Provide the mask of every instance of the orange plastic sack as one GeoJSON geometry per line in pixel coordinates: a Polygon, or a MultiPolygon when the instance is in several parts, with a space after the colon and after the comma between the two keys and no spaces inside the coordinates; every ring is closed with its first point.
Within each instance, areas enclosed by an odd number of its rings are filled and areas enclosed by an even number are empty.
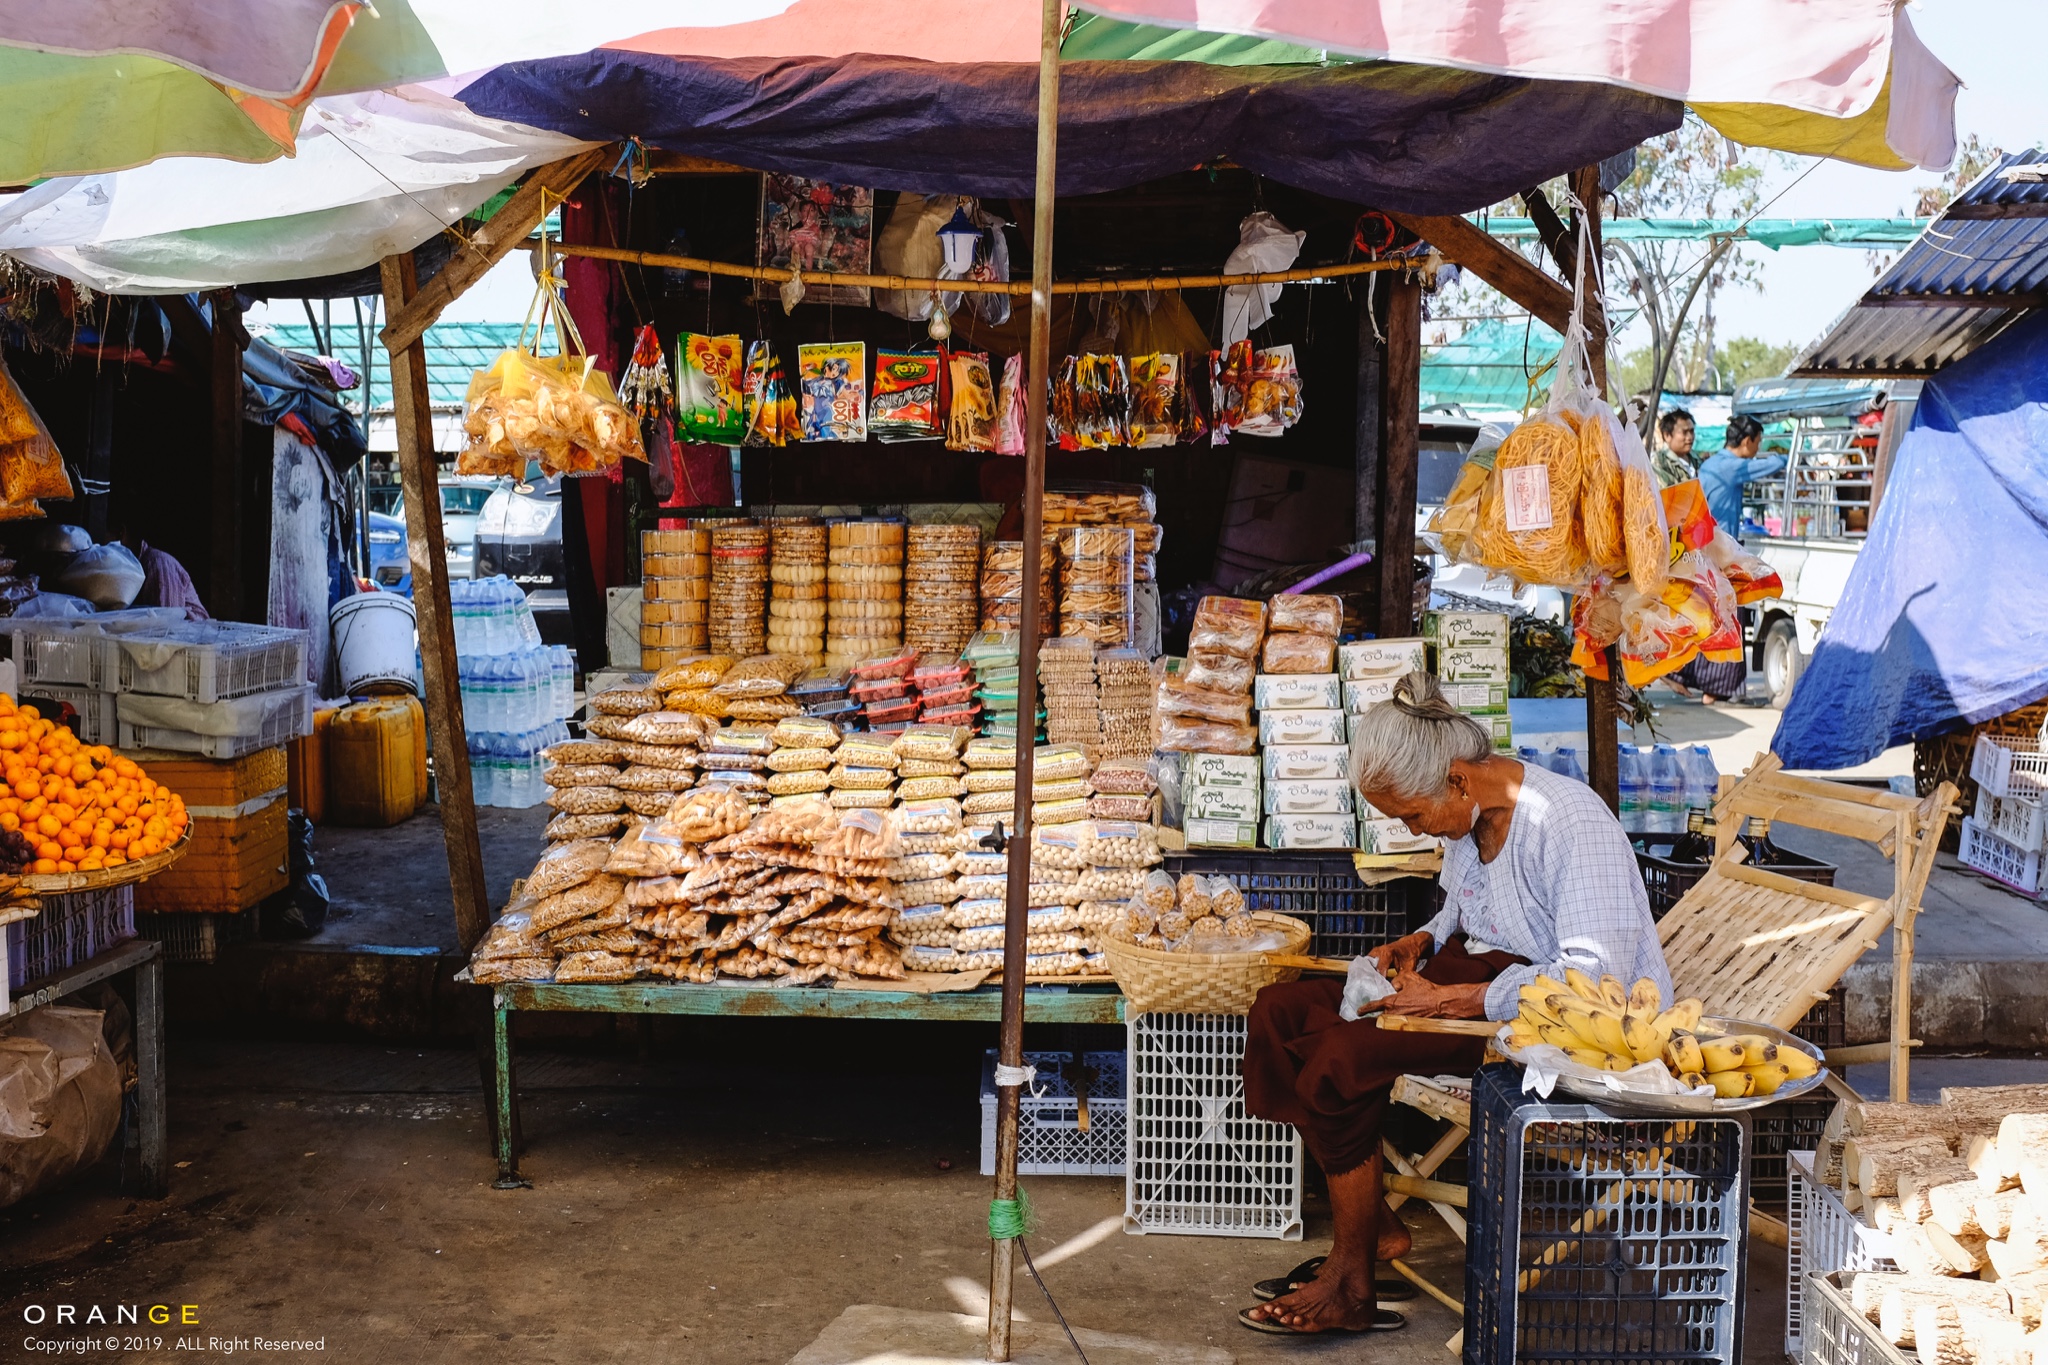
{"type": "Polygon", "coordinates": [[[0,360],[0,490],[9,504],[22,504],[39,497],[62,501],[76,496],[60,451],[4,364],[0,360]]]}

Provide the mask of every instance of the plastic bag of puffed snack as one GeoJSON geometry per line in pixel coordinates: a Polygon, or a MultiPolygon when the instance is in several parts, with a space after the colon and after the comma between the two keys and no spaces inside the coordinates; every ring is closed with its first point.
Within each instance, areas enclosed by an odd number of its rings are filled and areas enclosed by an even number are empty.
{"type": "Polygon", "coordinates": [[[555,816],[548,824],[544,832],[548,841],[557,843],[582,839],[603,838],[614,833],[624,826],[627,817],[615,811],[591,814],[566,813],[555,816]]]}
{"type": "Polygon", "coordinates": [[[1153,866],[1161,860],[1156,827],[1140,822],[1090,820],[1082,823],[1078,831],[1087,865],[1136,867],[1153,866]]]}
{"type": "Polygon", "coordinates": [[[1035,826],[1054,826],[1082,821],[1088,817],[1088,802],[1085,797],[1069,800],[1034,804],[1032,808],[1032,820],[1035,826]]]}
{"type": "Polygon", "coordinates": [[[1114,795],[1148,796],[1158,790],[1159,785],[1149,759],[1124,758],[1103,760],[1088,779],[1089,789],[1095,794],[1114,795]]]}
{"type": "Polygon", "coordinates": [[[926,776],[906,779],[899,784],[897,793],[900,800],[918,800],[960,796],[965,792],[959,778],[948,776],[926,776]]]}
{"type": "Polygon", "coordinates": [[[1177,901],[1176,881],[1172,875],[1162,870],[1153,870],[1146,879],[1136,901],[1157,916],[1165,916],[1176,909],[1177,901]]]}
{"type": "Polygon", "coordinates": [[[526,895],[535,900],[540,900],[590,880],[604,870],[612,845],[599,840],[578,840],[555,845],[542,854],[527,877],[524,889],[526,895]]]}
{"type": "Polygon", "coordinates": [[[1086,779],[1091,768],[1086,754],[1079,746],[1061,744],[1039,746],[1034,750],[1033,783],[1046,783],[1069,779],[1086,779]]]}
{"type": "Polygon", "coordinates": [[[830,785],[827,773],[817,770],[799,770],[770,773],[765,782],[766,789],[775,796],[790,796],[808,793],[819,793],[829,790],[830,785]]]}
{"type": "Polygon", "coordinates": [[[1088,865],[1086,845],[1086,832],[1065,821],[1037,822],[1037,813],[1034,809],[1034,827],[1031,834],[1030,862],[1033,866],[1059,870],[1076,871],[1088,865]]]}
{"type": "Polygon", "coordinates": [[[560,788],[615,785],[614,781],[619,775],[620,769],[609,765],[591,764],[587,765],[558,765],[547,768],[543,774],[543,780],[549,787],[560,788]]]}
{"type": "Polygon", "coordinates": [[[1010,739],[992,736],[982,736],[969,741],[962,754],[962,760],[969,769],[1006,769],[1015,767],[1015,742],[1010,739]]]}
{"type": "Polygon", "coordinates": [[[1203,879],[1204,887],[1210,906],[1209,914],[1218,919],[1229,919],[1247,914],[1246,903],[1242,892],[1229,878],[1219,875],[1212,875],[1203,879]]]}
{"type": "Polygon", "coordinates": [[[776,772],[822,772],[832,767],[832,753],[830,749],[819,747],[807,748],[778,748],[768,756],[765,765],[769,770],[776,772]]]}
{"type": "Polygon", "coordinates": [[[893,741],[892,748],[899,758],[931,760],[950,760],[958,756],[970,733],[966,727],[941,725],[912,725],[900,732],[893,741]]]}
{"type": "Polygon", "coordinates": [[[651,688],[616,688],[589,696],[588,704],[592,711],[602,714],[632,716],[662,709],[662,695],[651,688]]]}
{"type": "Polygon", "coordinates": [[[815,749],[829,751],[841,741],[842,736],[838,727],[828,720],[802,716],[792,716],[778,722],[771,733],[771,739],[779,749],[802,750],[815,749]]]}
{"type": "Polygon", "coordinates": [[[617,766],[626,762],[625,746],[617,742],[602,740],[567,740],[541,750],[541,756],[551,764],[569,766],[603,764],[617,766]]]}
{"type": "Polygon", "coordinates": [[[636,743],[673,746],[695,745],[707,738],[717,729],[717,722],[704,716],[669,710],[636,715],[623,723],[618,737],[636,743]]]}
{"type": "Polygon", "coordinates": [[[552,790],[545,802],[557,810],[567,814],[605,814],[625,809],[623,795],[616,787],[606,786],[559,787],[552,790]]]}
{"type": "Polygon", "coordinates": [[[841,766],[848,767],[896,769],[899,759],[885,736],[860,734],[844,737],[834,754],[835,760],[841,766]]]}
{"type": "Polygon", "coordinates": [[[906,972],[950,972],[961,970],[961,955],[951,948],[912,946],[903,949],[902,964],[906,972]]]}
{"type": "Polygon", "coordinates": [[[1181,875],[1177,884],[1177,899],[1179,907],[1192,921],[1212,915],[1214,906],[1209,887],[1209,878],[1190,873],[1181,875]]]}
{"type": "Polygon", "coordinates": [[[663,669],[654,677],[652,688],[661,693],[709,688],[715,685],[734,664],[735,660],[727,655],[705,655],[682,660],[663,669]]]}
{"type": "Polygon", "coordinates": [[[950,835],[960,830],[962,813],[959,801],[948,798],[904,802],[895,813],[899,830],[905,835],[950,835]]]}

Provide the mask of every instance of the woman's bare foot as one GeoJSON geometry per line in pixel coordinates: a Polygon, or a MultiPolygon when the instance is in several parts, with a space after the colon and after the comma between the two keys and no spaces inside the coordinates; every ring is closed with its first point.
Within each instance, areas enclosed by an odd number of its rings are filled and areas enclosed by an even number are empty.
{"type": "Polygon", "coordinates": [[[1373,1324],[1378,1310],[1372,1291],[1371,1266],[1363,1263],[1341,1270],[1327,1260],[1315,1279],[1286,1295],[1252,1308],[1248,1315],[1256,1320],[1272,1322],[1303,1333],[1365,1330],[1373,1324]]]}
{"type": "Polygon", "coordinates": [[[1412,1235],[1396,1212],[1390,1208],[1383,1206],[1378,1218],[1378,1233],[1375,1260],[1381,1264],[1406,1256],[1412,1248],[1412,1235]]]}

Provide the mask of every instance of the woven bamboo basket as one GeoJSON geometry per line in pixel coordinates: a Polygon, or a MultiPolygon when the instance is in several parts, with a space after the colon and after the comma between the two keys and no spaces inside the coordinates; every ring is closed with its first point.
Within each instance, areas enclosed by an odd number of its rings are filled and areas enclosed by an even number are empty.
{"type": "Polygon", "coordinates": [[[1109,968],[1133,1011],[1247,1015],[1257,992],[1267,985],[1298,979],[1300,969],[1270,965],[1267,954],[1299,955],[1307,948],[1312,932],[1308,924],[1288,916],[1258,910],[1251,915],[1258,928],[1286,934],[1287,942],[1277,949],[1258,952],[1200,954],[1163,952],[1108,938],[1101,943],[1109,968]]]}

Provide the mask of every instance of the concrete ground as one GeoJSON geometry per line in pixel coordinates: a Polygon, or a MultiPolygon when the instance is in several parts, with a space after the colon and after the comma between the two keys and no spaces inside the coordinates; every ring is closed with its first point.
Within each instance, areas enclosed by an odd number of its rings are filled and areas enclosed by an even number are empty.
{"type": "MultiPolygon", "coordinates": [[[[324,1340],[324,1359],[376,1362],[680,1362],[684,1365],[782,1365],[855,1303],[937,1312],[985,1312],[987,1180],[978,1174],[973,1060],[993,1031],[953,1026],[668,1020],[651,1038],[626,1029],[605,1048],[526,1054],[523,1081],[530,1190],[496,1191],[471,1052],[174,1036],[170,1052],[172,1195],[160,1205],[118,1196],[106,1171],[0,1214],[0,1320],[15,1337],[30,1305],[194,1304],[200,1322],[182,1336],[324,1340]]],[[[1028,1243],[1069,1322],[1078,1327],[1225,1351],[1238,1361],[1336,1360],[1437,1365],[1460,1319],[1427,1298],[1406,1305],[1410,1328],[1371,1340],[1291,1340],[1252,1334],[1233,1322],[1251,1283],[1328,1248],[1323,1202],[1311,1196],[1305,1242],[1124,1234],[1119,1179],[1025,1178],[1037,1226],[1028,1243]]],[[[1744,1359],[1777,1360],[1782,1336],[1783,1252],[1753,1243],[1744,1359]]],[[[1417,1269],[1461,1297],[1462,1249],[1432,1213],[1411,1212],[1417,1269]]],[[[1037,1325],[1053,1322],[1039,1289],[1020,1274],[1016,1307],[1037,1325]]],[[[148,1360],[166,1354],[114,1348],[83,1354],[85,1360],[148,1360]]]]}

